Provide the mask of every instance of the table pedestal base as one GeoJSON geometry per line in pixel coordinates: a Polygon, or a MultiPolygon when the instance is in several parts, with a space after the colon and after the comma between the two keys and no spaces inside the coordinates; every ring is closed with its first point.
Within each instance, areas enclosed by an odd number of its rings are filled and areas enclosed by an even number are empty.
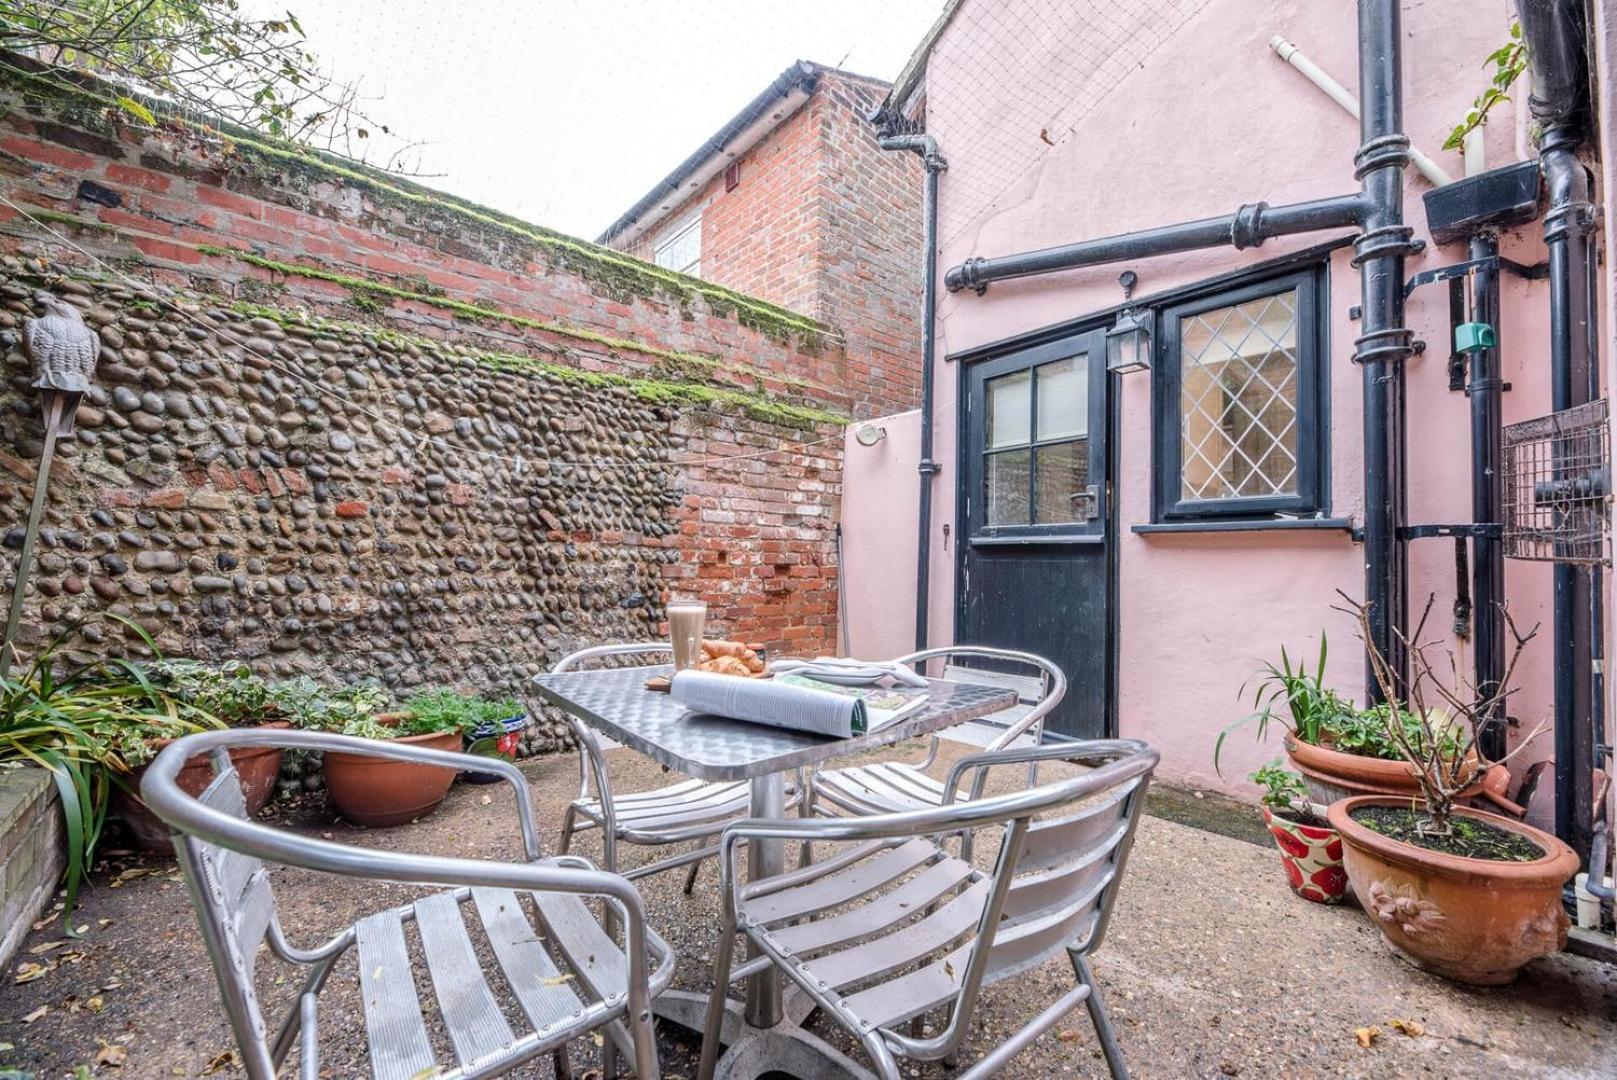
{"type": "MultiPolygon", "coordinates": [[[[747,1024],[742,1003],[728,1000],[721,1028],[721,1040],[728,1049],[718,1059],[714,1080],[753,1080],[765,1074],[779,1072],[806,1080],[876,1080],[870,1071],[801,1026],[815,1007],[813,1000],[798,992],[787,992],[784,1004],[785,1016],[779,1024],[764,1029],[747,1024]]],[[[707,995],[686,991],[669,990],[660,995],[651,1005],[654,1015],[699,1034],[704,1027],[708,1001],[707,995]]]]}

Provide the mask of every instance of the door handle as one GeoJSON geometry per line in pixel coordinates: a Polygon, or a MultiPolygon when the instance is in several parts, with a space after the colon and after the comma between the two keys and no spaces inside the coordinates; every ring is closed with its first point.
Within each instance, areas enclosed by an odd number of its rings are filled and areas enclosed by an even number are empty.
{"type": "Polygon", "coordinates": [[[1099,501],[1098,488],[1095,484],[1071,495],[1070,499],[1080,516],[1080,520],[1091,521],[1099,518],[1099,501]]]}

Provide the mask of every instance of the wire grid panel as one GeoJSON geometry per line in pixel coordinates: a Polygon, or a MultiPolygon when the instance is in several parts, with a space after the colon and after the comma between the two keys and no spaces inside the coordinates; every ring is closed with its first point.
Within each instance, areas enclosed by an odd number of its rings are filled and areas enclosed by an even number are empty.
{"type": "Polygon", "coordinates": [[[1602,399],[1503,428],[1503,544],[1506,557],[1560,563],[1592,564],[1609,562],[1607,539],[1611,483],[1608,401],[1602,399]]]}
{"type": "Polygon", "coordinates": [[[946,246],[1033,176],[1047,153],[1070,137],[1084,118],[1143,67],[1158,48],[1172,39],[1212,0],[963,0],[936,46],[926,68],[924,127],[940,137],[949,168],[941,178],[940,236],[946,246]]]}

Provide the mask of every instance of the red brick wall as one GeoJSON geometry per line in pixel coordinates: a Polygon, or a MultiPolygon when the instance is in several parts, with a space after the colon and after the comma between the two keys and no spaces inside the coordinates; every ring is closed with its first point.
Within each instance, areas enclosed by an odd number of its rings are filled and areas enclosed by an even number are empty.
{"type": "MultiPolygon", "coordinates": [[[[25,205],[56,233],[199,310],[238,308],[223,325],[241,325],[243,303],[269,308],[276,319],[342,319],[344,348],[380,364],[392,348],[445,365],[459,355],[497,353],[641,379],[643,388],[672,387],[677,393],[655,407],[678,446],[670,536],[626,535],[621,525],[557,526],[540,512],[546,542],[602,551],[602,566],[647,547],[673,551],[656,576],[710,598],[717,626],[780,650],[825,653],[836,650],[836,523],[840,493],[840,420],[853,402],[839,336],[810,319],[530,226],[382,177],[356,175],[169,127],[145,129],[115,111],[25,94],[15,75],[0,73],[0,167],[7,197],[25,205]],[[811,447],[719,464],[703,464],[711,456],[753,455],[806,441],[811,447]],[[82,196],[86,182],[109,192],[115,207],[82,196]],[[365,325],[411,337],[370,339],[365,325]],[[807,419],[782,414],[784,407],[815,410],[807,419]]],[[[284,467],[260,484],[249,446],[227,489],[209,469],[126,470],[122,459],[77,471],[71,444],[61,465],[78,501],[138,530],[140,514],[181,514],[167,504],[266,499],[279,508],[315,498],[319,516],[365,529],[377,510],[425,481],[408,470],[338,473],[326,482],[284,467]]],[[[16,212],[0,205],[0,275],[26,289],[55,288],[97,317],[142,320],[142,308],[97,265],[16,212]]],[[[532,433],[533,453],[588,454],[593,440],[568,397],[537,383],[520,391],[556,403],[551,430],[532,433]]],[[[15,390],[24,384],[21,353],[12,352],[3,448],[20,469],[37,444],[37,409],[15,390]]],[[[449,491],[474,532],[483,499],[510,506],[510,494],[493,481],[485,489],[449,491]]],[[[212,437],[169,416],[149,440],[179,439],[163,459],[183,463],[194,450],[183,440],[212,437]]],[[[0,478],[0,531],[18,524],[26,510],[25,485],[0,478]]],[[[129,422],[109,398],[118,374],[90,402],[103,422],[127,432],[129,422]]],[[[204,638],[159,642],[182,655],[219,645],[204,638]]],[[[51,625],[69,613],[60,600],[46,600],[37,624],[51,625]]],[[[0,322],[13,327],[27,304],[15,291],[0,322]]],[[[240,358],[240,341],[223,340],[204,349],[240,358]]],[[[573,624],[581,635],[599,612],[588,606],[573,624]]],[[[483,404],[466,401],[459,414],[476,422],[483,404]]],[[[277,438],[272,416],[259,437],[277,438]]]]}
{"type": "Polygon", "coordinates": [[[916,155],[881,151],[873,127],[862,118],[885,96],[887,84],[826,71],[809,101],[740,158],[740,186],[726,193],[721,172],[632,244],[630,250],[648,260],[661,235],[685,221],[694,207],[703,207],[701,275],[708,280],[749,293],[815,317],[841,332],[847,368],[843,377],[855,417],[879,415],[913,408],[919,401],[922,170],[916,155]]]}

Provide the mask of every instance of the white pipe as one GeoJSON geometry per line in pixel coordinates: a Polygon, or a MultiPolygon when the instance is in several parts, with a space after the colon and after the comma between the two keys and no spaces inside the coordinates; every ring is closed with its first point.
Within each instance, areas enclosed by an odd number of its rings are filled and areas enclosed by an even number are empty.
{"type": "MultiPolygon", "coordinates": [[[[1359,102],[1351,92],[1316,65],[1293,44],[1280,35],[1274,35],[1268,45],[1280,58],[1294,68],[1356,119],[1360,116],[1359,102]]],[[[1411,164],[1436,187],[1453,182],[1448,173],[1428,156],[1411,145],[1409,152],[1411,164]]]]}
{"type": "Polygon", "coordinates": [[[1486,159],[1485,140],[1482,127],[1478,126],[1467,133],[1463,139],[1462,147],[1465,176],[1471,177],[1487,170],[1486,159]]]}

